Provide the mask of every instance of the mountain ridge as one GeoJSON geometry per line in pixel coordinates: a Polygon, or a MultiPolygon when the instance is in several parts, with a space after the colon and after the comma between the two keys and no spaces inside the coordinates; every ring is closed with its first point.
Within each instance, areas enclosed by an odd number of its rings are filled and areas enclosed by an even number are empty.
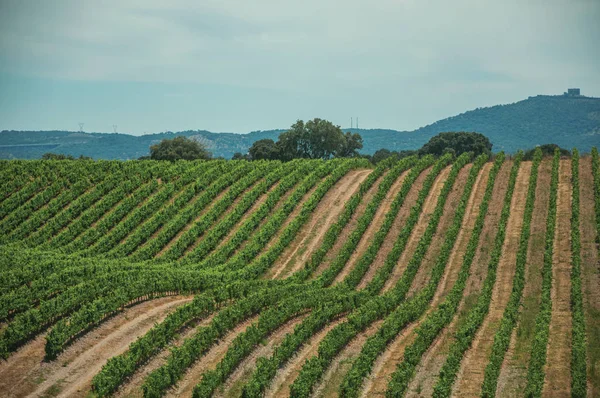
{"type": "MultiPolygon", "coordinates": [[[[567,148],[575,146],[585,151],[600,143],[600,98],[581,96],[560,96],[537,95],[517,102],[473,109],[435,122],[412,131],[402,131],[390,129],[366,129],[346,128],[342,130],[361,133],[364,141],[363,153],[372,154],[378,149],[400,150],[417,149],[438,133],[446,131],[475,131],[486,135],[494,145],[493,152],[503,150],[509,153],[547,143],[554,143],[567,148]]],[[[135,136],[122,133],[92,133],[55,130],[51,131],[0,131],[0,158],[6,159],[17,158],[29,159],[38,158],[45,152],[54,152],[77,156],[82,155],[100,159],[134,159],[148,154],[148,147],[164,139],[180,135],[195,137],[206,144],[215,156],[230,158],[236,152],[245,153],[252,143],[260,139],[269,138],[275,140],[284,129],[254,131],[246,134],[233,133],[216,133],[204,130],[190,130],[178,132],[164,132],[135,136]]]]}

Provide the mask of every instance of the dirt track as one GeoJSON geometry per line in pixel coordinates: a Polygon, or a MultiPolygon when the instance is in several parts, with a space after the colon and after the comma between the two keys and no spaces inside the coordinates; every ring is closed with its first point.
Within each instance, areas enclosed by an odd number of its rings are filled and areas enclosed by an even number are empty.
{"type": "Polygon", "coordinates": [[[520,312],[518,322],[511,337],[511,341],[503,362],[497,385],[497,393],[498,397],[507,396],[514,396],[525,389],[526,385],[527,368],[530,356],[530,350],[535,331],[535,318],[539,310],[541,291],[543,260],[551,178],[552,158],[548,157],[542,161],[539,168],[534,209],[532,216],[529,242],[526,265],[526,283],[523,291],[522,308],[520,312]]]}
{"type": "Polygon", "coordinates": [[[144,334],[156,323],[163,319],[178,306],[190,301],[192,298],[180,297],[166,297],[141,303],[108,320],[99,327],[77,340],[60,355],[57,360],[48,363],[43,362],[45,339],[41,336],[21,349],[6,362],[0,365],[0,380],[7,380],[6,384],[0,384],[0,396],[20,397],[29,395],[38,396],[51,393],[62,396],[85,396],[90,389],[92,377],[99,371],[109,358],[124,352],[131,343],[144,334]]]}
{"type": "MultiPolygon", "coordinates": [[[[409,385],[407,396],[411,397],[424,396],[432,396],[437,377],[446,357],[448,348],[454,340],[454,333],[457,329],[458,321],[467,311],[473,301],[472,298],[476,296],[481,288],[487,272],[487,266],[490,256],[489,248],[493,243],[496,233],[511,166],[510,162],[505,162],[501,168],[496,179],[478,246],[471,268],[471,272],[467,281],[464,294],[456,315],[448,327],[442,331],[438,337],[424,355],[415,372],[415,376],[409,385]]],[[[479,188],[485,190],[481,185],[487,185],[488,172],[485,183],[482,178],[479,188]]],[[[462,246],[462,239],[458,239],[457,248],[462,246]]],[[[461,256],[457,255],[460,260],[461,256]]]]}
{"type": "Polygon", "coordinates": [[[571,160],[560,160],[558,193],[557,198],[557,214],[552,267],[552,313],[550,325],[546,367],[546,374],[542,394],[546,396],[569,396],[571,388],[571,353],[572,315],[570,310],[571,278],[571,238],[571,204],[572,196],[571,173],[571,160]]]}
{"type": "Polygon", "coordinates": [[[383,289],[384,293],[393,287],[401,277],[409,261],[417,247],[420,238],[427,227],[430,218],[436,206],[437,200],[442,189],[445,181],[451,169],[450,165],[441,171],[435,180],[433,185],[424,203],[422,212],[412,232],[404,250],[386,283],[383,289]]]}
{"type": "Polygon", "coordinates": [[[306,224],[300,231],[297,237],[285,250],[268,273],[267,276],[270,279],[281,279],[287,277],[300,269],[309,258],[313,251],[317,249],[330,224],[334,222],[342,211],[346,202],[356,191],[359,187],[361,182],[372,172],[368,169],[366,170],[352,170],[343,177],[331,188],[317,206],[306,224]]]}
{"type": "Polygon", "coordinates": [[[485,370],[493,342],[493,338],[503,314],[504,309],[509,299],[512,289],[512,281],[514,276],[517,252],[523,220],[527,191],[531,168],[531,162],[522,162],[519,170],[511,204],[511,210],[506,229],[506,235],[497,271],[496,282],[493,289],[489,311],[470,348],[466,353],[462,362],[453,394],[457,396],[480,396],[485,370]]]}

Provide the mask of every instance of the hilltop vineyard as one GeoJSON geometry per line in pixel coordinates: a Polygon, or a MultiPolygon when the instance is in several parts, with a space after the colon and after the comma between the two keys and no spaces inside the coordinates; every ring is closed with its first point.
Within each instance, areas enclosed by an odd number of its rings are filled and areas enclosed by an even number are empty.
{"type": "Polygon", "coordinates": [[[538,149],[530,161],[522,155],[458,156],[390,158],[374,166],[365,159],[269,161],[110,161],[70,160],[0,161],[0,397],[48,396],[187,397],[491,397],[600,396],[600,158],[595,148],[589,153],[546,156],[538,149]]]}

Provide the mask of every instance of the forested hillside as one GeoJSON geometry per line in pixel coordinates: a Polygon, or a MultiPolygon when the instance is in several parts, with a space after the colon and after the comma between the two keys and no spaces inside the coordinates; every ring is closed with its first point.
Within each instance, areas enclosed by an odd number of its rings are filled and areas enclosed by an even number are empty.
{"type": "MultiPolygon", "coordinates": [[[[343,129],[359,133],[363,138],[363,148],[360,153],[371,154],[382,148],[399,151],[419,148],[431,138],[441,132],[452,131],[472,131],[482,133],[490,139],[494,146],[493,152],[503,151],[510,153],[548,143],[554,143],[566,148],[575,146],[587,153],[593,145],[600,143],[600,98],[555,96],[537,96],[512,104],[481,108],[439,121],[411,132],[380,129],[343,129]]],[[[35,159],[48,152],[67,154],[77,157],[83,155],[98,159],[134,159],[148,154],[148,148],[166,138],[172,138],[177,135],[194,136],[207,145],[215,157],[231,158],[235,152],[246,153],[253,142],[266,138],[276,140],[284,130],[259,131],[247,134],[217,133],[199,130],[174,133],[165,133],[136,136],[121,134],[107,134],[58,131],[24,132],[0,131],[0,158],[9,159],[14,158],[35,159]]]]}

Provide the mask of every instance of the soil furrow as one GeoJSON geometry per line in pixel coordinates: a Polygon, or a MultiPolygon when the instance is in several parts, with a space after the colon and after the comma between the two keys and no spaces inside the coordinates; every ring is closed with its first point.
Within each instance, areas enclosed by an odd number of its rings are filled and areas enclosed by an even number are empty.
{"type": "Polygon", "coordinates": [[[342,211],[346,202],[358,189],[361,184],[373,170],[353,170],[348,173],[336,184],[331,188],[317,206],[306,225],[303,227],[294,241],[288,246],[272,268],[271,278],[275,279],[281,279],[290,275],[299,270],[310,257],[314,250],[317,249],[330,224],[334,222],[342,211]]]}
{"type": "Polygon", "coordinates": [[[548,396],[569,396],[571,391],[571,352],[572,318],[570,307],[571,281],[571,203],[572,196],[571,173],[571,159],[564,159],[560,161],[557,206],[556,228],[554,240],[552,275],[552,311],[549,336],[543,395],[548,396]]]}
{"type": "Polygon", "coordinates": [[[510,214],[507,224],[505,241],[503,245],[502,254],[497,267],[497,278],[493,290],[489,311],[470,348],[466,353],[462,362],[453,394],[459,396],[480,396],[484,374],[493,342],[493,338],[501,319],[512,290],[512,282],[515,270],[517,249],[519,244],[531,167],[531,162],[522,162],[519,169],[512,201],[510,214]]]}
{"type": "Polygon", "coordinates": [[[454,338],[454,334],[460,321],[473,305],[480,290],[487,273],[486,267],[490,257],[489,247],[493,244],[497,230],[502,206],[502,202],[506,192],[506,188],[511,166],[510,162],[505,162],[497,175],[485,220],[469,277],[467,281],[463,297],[455,317],[448,327],[442,331],[438,337],[423,356],[421,361],[415,372],[415,376],[409,385],[407,396],[412,397],[433,395],[433,388],[446,357],[450,345],[454,338]]]}
{"type": "Polygon", "coordinates": [[[387,257],[391,251],[408,217],[409,217],[411,208],[415,205],[419,193],[423,186],[425,180],[431,169],[430,167],[423,171],[422,171],[412,185],[399,211],[385,240],[381,246],[376,257],[358,286],[358,289],[364,289],[375,276],[377,272],[384,264],[387,257]]]}
{"type": "Polygon", "coordinates": [[[514,396],[525,389],[526,385],[527,367],[529,362],[531,347],[535,331],[535,319],[539,311],[541,292],[543,260],[551,176],[552,158],[546,158],[541,163],[539,167],[534,208],[532,216],[530,236],[526,264],[526,283],[524,287],[522,305],[517,326],[511,337],[511,341],[502,366],[498,381],[497,396],[514,396]]]}

